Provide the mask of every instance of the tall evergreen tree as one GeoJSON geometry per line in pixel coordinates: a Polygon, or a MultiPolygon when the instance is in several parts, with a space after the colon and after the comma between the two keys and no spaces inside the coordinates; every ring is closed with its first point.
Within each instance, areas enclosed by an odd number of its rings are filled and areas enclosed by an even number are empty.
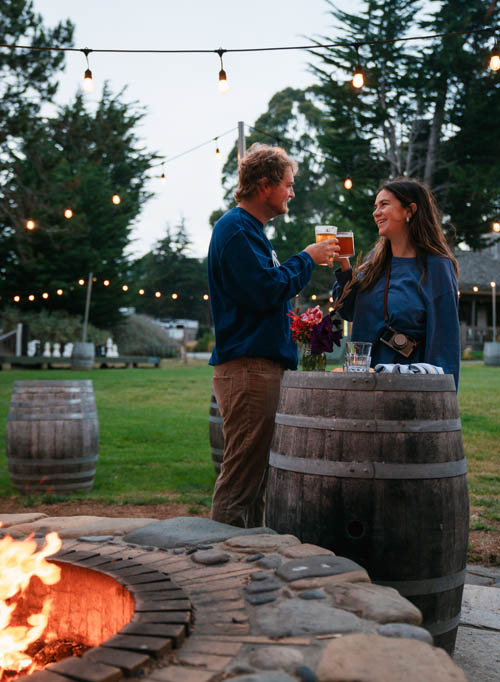
{"type": "Polygon", "coordinates": [[[145,190],[146,173],[156,157],[143,149],[135,133],[136,124],[144,117],[144,110],[123,102],[121,94],[113,97],[106,86],[95,112],[88,112],[81,93],[54,118],[32,120],[16,150],[10,150],[8,172],[0,200],[0,257],[3,263],[0,291],[4,300],[11,300],[14,293],[22,296],[21,307],[63,308],[72,313],[83,312],[85,290],[76,283],[79,278],[87,279],[88,273],[92,271],[96,279],[92,296],[91,319],[95,324],[109,324],[119,319],[119,302],[123,299],[121,289],[128,266],[124,251],[129,242],[132,224],[149,195],[145,190]],[[35,220],[36,228],[30,231],[25,228],[27,219],[35,220]],[[35,302],[29,303],[25,298],[28,293],[36,294],[35,302]],[[73,217],[67,220],[63,213],[69,207],[73,212],[73,217]],[[111,202],[114,194],[120,196],[121,202],[118,206],[111,202]],[[43,291],[51,293],[48,300],[41,300],[43,291]],[[63,296],[54,295],[59,287],[65,292],[63,296]],[[105,279],[110,280],[111,286],[102,286],[105,279]]]}

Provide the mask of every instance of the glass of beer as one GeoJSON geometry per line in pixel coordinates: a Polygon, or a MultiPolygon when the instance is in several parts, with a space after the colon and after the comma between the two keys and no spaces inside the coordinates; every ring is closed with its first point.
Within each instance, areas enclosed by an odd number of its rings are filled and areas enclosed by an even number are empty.
{"type": "Polygon", "coordinates": [[[338,232],[337,237],[339,244],[340,248],[339,257],[353,257],[355,253],[354,248],[354,237],[352,231],[348,231],[344,232],[338,232]]]}
{"type": "MultiPolygon", "coordinates": [[[[315,227],[315,239],[316,243],[329,239],[336,236],[338,228],[335,226],[323,225],[319,225],[315,227]]],[[[322,263],[319,265],[327,265],[327,263],[322,263]]]]}

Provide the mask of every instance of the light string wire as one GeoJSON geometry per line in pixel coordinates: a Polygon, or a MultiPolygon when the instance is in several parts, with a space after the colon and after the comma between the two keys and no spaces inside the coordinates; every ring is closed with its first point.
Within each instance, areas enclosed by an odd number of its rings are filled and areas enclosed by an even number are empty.
{"type": "Polygon", "coordinates": [[[390,39],[327,43],[318,43],[306,45],[236,48],[198,49],[149,49],[84,48],[49,46],[41,46],[0,44],[0,48],[37,50],[38,51],[54,51],[91,53],[121,53],[144,54],[207,54],[214,53],[218,55],[230,53],[257,52],[292,50],[309,50],[342,47],[360,47],[366,45],[379,45],[418,40],[427,40],[435,38],[443,38],[484,33],[495,33],[499,31],[498,27],[488,27],[461,31],[438,33],[427,35],[413,36],[390,39]]]}

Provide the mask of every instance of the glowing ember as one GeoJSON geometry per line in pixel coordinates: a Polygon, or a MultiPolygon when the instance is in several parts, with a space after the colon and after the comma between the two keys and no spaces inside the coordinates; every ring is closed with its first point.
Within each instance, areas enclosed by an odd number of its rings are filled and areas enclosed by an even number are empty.
{"type": "Polygon", "coordinates": [[[41,612],[28,616],[26,625],[9,626],[11,616],[16,608],[16,600],[27,588],[32,577],[37,576],[45,585],[53,585],[59,581],[61,569],[55,565],[46,561],[46,557],[55,553],[60,549],[62,543],[57,533],[53,532],[46,535],[44,547],[37,552],[37,543],[31,536],[21,542],[7,536],[0,540],[0,677],[4,671],[28,672],[33,660],[24,652],[29,645],[39,639],[47,625],[51,602],[50,598],[45,600],[41,612]]]}

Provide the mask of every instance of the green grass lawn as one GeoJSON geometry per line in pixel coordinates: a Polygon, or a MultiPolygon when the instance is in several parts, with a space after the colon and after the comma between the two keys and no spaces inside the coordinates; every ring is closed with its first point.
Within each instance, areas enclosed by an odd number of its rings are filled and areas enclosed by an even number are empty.
{"type": "MultiPolygon", "coordinates": [[[[5,428],[13,382],[17,380],[50,379],[92,379],[97,405],[100,433],[99,457],[94,486],[92,493],[77,493],[78,498],[114,503],[144,504],[165,501],[174,493],[181,496],[179,501],[195,504],[209,505],[214,476],[209,447],[208,424],[212,369],[205,364],[185,366],[172,360],[167,369],[114,369],[79,372],[68,370],[25,370],[0,372],[0,439],[2,451],[0,458],[0,499],[16,494],[11,487],[5,459],[5,428]]],[[[44,501],[50,501],[50,496],[44,496],[44,501]]]]}
{"type": "MultiPolygon", "coordinates": [[[[209,506],[214,479],[209,447],[208,422],[212,369],[203,363],[195,361],[186,366],[176,361],[169,361],[165,369],[114,369],[77,372],[66,370],[17,370],[0,372],[0,499],[20,495],[12,489],[6,465],[4,433],[13,383],[17,380],[46,379],[92,379],[99,417],[100,435],[100,453],[94,488],[91,493],[78,493],[76,497],[112,503],[146,504],[174,499],[195,505],[209,506]]],[[[500,368],[485,367],[482,363],[464,363],[462,368],[459,402],[462,421],[464,446],[468,462],[470,491],[473,510],[471,528],[479,530],[500,529],[500,368]]],[[[19,497],[27,504],[33,504],[34,499],[19,497]]],[[[43,501],[50,501],[49,495],[43,501]]]]}

